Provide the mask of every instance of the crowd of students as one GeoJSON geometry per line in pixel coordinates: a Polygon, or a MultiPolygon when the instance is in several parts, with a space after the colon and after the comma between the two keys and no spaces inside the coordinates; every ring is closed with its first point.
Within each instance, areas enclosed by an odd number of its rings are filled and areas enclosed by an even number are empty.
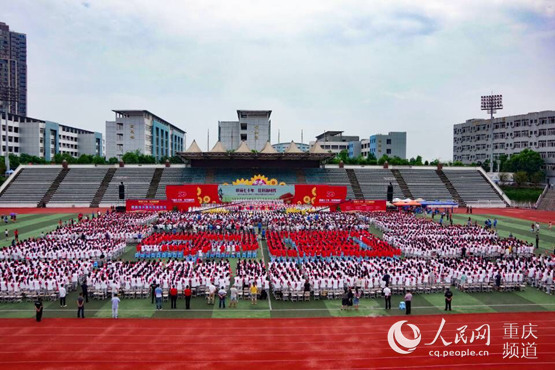
{"type": "Polygon", "coordinates": [[[546,255],[534,256],[532,245],[514,238],[499,238],[494,227],[487,230],[472,224],[443,227],[429,220],[402,213],[323,213],[303,214],[256,210],[223,214],[187,213],[170,212],[155,214],[151,213],[105,214],[62,225],[44,237],[25,240],[0,250],[0,290],[3,295],[16,295],[28,292],[55,292],[62,286],[69,291],[83,281],[94,290],[106,294],[122,291],[145,291],[158,284],[163,289],[202,289],[209,286],[226,289],[230,287],[233,276],[227,257],[239,257],[233,284],[236,289],[256,287],[260,291],[320,292],[352,288],[364,291],[382,289],[387,285],[415,291],[437,285],[466,287],[476,285],[499,287],[503,284],[518,285],[526,284],[549,289],[553,285],[555,257],[546,255]],[[141,260],[133,262],[116,260],[129,240],[139,241],[136,253],[178,251],[193,257],[188,259],[141,260]],[[240,253],[257,250],[259,237],[267,239],[271,260],[267,267],[262,261],[244,258],[240,253]],[[371,224],[383,231],[383,240],[378,239],[367,230],[371,224]],[[209,259],[216,255],[224,259],[209,259]]]}
{"type": "Polygon", "coordinates": [[[534,245],[515,238],[500,238],[497,234],[495,229],[487,229],[470,223],[466,225],[456,225],[445,227],[429,219],[417,217],[412,214],[402,213],[375,213],[370,218],[370,222],[383,231],[383,239],[393,245],[399,247],[405,256],[412,257],[435,258],[435,257],[462,258],[470,255],[490,258],[507,256],[531,256],[534,252],[534,245]]]}
{"type": "Polygon", "coordinates": [[[182,231],[177,233],[161,233],[153,234],[146,238],[140,243],[136,247],[137,252],[157,252],[176,251],[188,256],[196,256],[200,258],[207,255],[218,255],[218,257],[231,257],[240,256],[242,252],[258,250],[258,244],[255,234],[246,232],[227,232],[201,231],[196,233],[188,231],[186,232],[182,231]]]}
{"type": "Polygon", "coordinates": [[[318,256],[323,257],[346,256],[360,258],[387,257],[392,257],[400,255],[400,250],[377,238],[366,230],[353,229],[349,231],[345,230],[323,230],[281,231],[279,232],[271,231],[267,233],[267,241],[269,252],[272,257],[304,257],[313,258],[318,256]]]}

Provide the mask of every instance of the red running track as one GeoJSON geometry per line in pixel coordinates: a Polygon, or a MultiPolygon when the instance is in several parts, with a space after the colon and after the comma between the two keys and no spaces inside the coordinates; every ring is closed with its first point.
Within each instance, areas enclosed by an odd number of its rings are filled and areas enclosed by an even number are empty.
{"type": "MultiPolygon", "coordinates": [[[[536,210],[532,209],[508,208],[473,208],[472,210],[473,214],[483,214],[496,215],[515,218],[546,223],[552,222],[555,223],[555,211],[536,210]]],[[[455,209],[455,213],[460,214],[466,214],[466,208],[459,208],[455,209]]],[[[470,217],[473,215],[469,215],[470,217]]]]}
{"type": "MultiPolygon", "coordinates": [[[[460,342],[445,346],[439,338],[433,345],[425,345],[433,341],[442,320],[442,315],[363,318],[265,319],[117,319],[45,319],[39,324],[30,319],[0,319],[0,366],[7,368],[138,368],[179,369],[184,367],[213,369],[228,368],[290,369],[301,368],[397,368],[401,367],[432,368],[458,367],[462,369],[472,365],[479,365],[485,368],[522,368],[536,366],[555,368],[555,312],[532,312],[503,314],[470,314],[448,315],[440,335],[448,342],[453,342],[460,327],[467,324],[467,343],[460,342]],[[390,326],[401,319],[421,329],[421,342],[412,353],[406,355],[398,354],[391,349],[387,339],[390,326]],[[520,348],[522,343],[534,342],[537,359],[515,358],[503,358],[504,343],[515,343],[520,348]],[[471,332],[484,324],[489,324],[491,329],[490,346],[486,345],[485,340],[477,340],[470,344],[471,332]],[[489,354],[480,357],[435,357],[433,353],[443,356],[444,351],[480,351],[487,350],[489,354]],[[521,339],[522,326],[530,323],[538,326],[533,330],[537,338],[521,339]],[[515,323],[518,331],[513,339],[504,339],[504,324],[515,323]]],[[[401,332],[411,340],[414,336],[405,323],[401,332]]]]}

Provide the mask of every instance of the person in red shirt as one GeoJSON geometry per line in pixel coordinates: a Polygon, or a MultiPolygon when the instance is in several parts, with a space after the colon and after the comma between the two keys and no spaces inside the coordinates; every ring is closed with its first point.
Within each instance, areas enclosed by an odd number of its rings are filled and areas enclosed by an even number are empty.
{"type": "Polygon", "coordinates": [[[171,304],[171,309],[176,309],[177,295],[178,293],[176,288],[173,284],[169,292],[169,293],[171,304]]]}
{"type": "Polygon", "coordinates": [[[186,309],[190,309],[190,304],[192,293],[191,289],[190,289],[189,285],[187,285],[184,291],[185,300],[186,304],[186,309]]]}

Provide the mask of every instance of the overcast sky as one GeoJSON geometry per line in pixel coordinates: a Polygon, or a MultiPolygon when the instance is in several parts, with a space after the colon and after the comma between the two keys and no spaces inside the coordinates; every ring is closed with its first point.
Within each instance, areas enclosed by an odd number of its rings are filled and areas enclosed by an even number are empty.
{"type": "Polygon", "coordinates": [[[510,115],[555,108],[555,0],[378,1],[326,0],[281,1],[93,0],[0,0],[0,20],[8,24],[12,30],[28,34],[28,116],[104,132],[106,120],[114,119],[113,109],[147,109],[186,130],[188,145],[194,139],[206,150],[208,128],[211,147],[217,139],[217,120],[235,120],[237,109],[272,109],[272,143],[276,142],[279,128],[282,141],[299,140],[303,128],[306,143],[325,130],[340,130],[363,137],[390,131],[408,131],[408,157],[420,154],[426,159],[452,160],[452,125],[470,118],[487,117],[480,109],[480,96],[491,92],[503,94],[505,109],[497,115],[510,115]]]}

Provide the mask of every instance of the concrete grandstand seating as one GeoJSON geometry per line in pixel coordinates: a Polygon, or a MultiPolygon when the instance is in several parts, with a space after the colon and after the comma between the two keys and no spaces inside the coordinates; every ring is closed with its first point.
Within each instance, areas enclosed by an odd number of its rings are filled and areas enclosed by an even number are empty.
{"type": "Polygon", "coordinates": [[[93,167],[79,168],[71,167],[64,180],[60,184],[58,188],[47,205],[49,207],[74,205],[77,206],[88,207],[92,201],[109,167],[93,167]]]}
{"type": "Polygon", "coordinates": [[[399,169],[400,174],[401,174],[414,198],[422,198],[426,200],[430,200],[453,201],[452,197],[448,190],[437,174],[435,170],[421,169],[399,169]]]}
{"type": "Polygon", "coordinates": [[[356,199],[350,182],[347,173],[345,169],[341,168],[319,168],[315,169],[305,169],[306,184],[322,184],[342,186],[347,186],[347,199],[356,199]]]}
{"type": "Polygon", "coordinates": [[[62,169],[62,166],[42,167],[34,167],[30,166],[20,170],[22,171],[13,182],[8,185],[9,186],[0,198],[0,204],[7,206],[36,206],[48,190],[62,169]]]}
{"type": "Polygon", "coordinates": [[[392,172],[388,169],[364,168],[359,169],[353,169],[356,175],[365,199],[378,199],[383,200],[387,199],[387,187],[390,182],[393,186],[393,198],[404,198],[403,194],[392,172]]]}
{"type": "MultiPolygon", "coordinates": [[[[55,181],[62,170],[62,166],[24,166],[17,174],[10,177],[0,193],[0,206],[8,207],[12,206],[35,207],[51,187],[55,190],[47,207],[75,205],[86,206],[91,203],[109,169],[115,173],[108,185],[99,206],[119,205],[119,185],[122,180],[126,187],[126,199],[144,199],[147,195],[156,167],[161,174],[154,198],[165,199],[165,186],[171,185],[212,182],[217,184],[230,183],[237,179],[249,179],[255,175],[260,174],[287,184],[296,184],[299,177],[308,184],[325,184],[347,186],[347,198],[355,198],[349,177],[345,169],[334,167],[329,168],[291,169],[218,169],[189,168],[182,165],[166,168],[162,166],[128,166],[121,168],[110,166],[70,166],[69,171],[58,185],[55,181]]],[[[505,206],[504,200],[478,170],[469,168],[459,169],[446,167],[442,171],[463,200],[471,206],[505,206]]],[[[451,200],[452,196],[434,169],[413,168],[409,169],[397,168],[414,197],[419,197],[429,200],[451,200]]],[[[391,170],[387,169],[366,167],[352,169],[365,199],[386,199],[387,185],[391,182],[394,188],[394,198],[405,198],[391,170]]]]}
{"type": "Polygon", "coordinates": [[[485,180],[478,170],[463,170],[459,169],[443,168],[443,171],[467,205],[472,205],[504,207],[506,205],[498,193],[494,190],[489,182],[485,180]]]}
{"type": "Polygon", "coordinates": [[[122,181],[125,186],[125,199],[145,199],[155,168],[151,167],[125,167],[123,168],[118,168],[113,178],[108,187],[100,204],[102,206],[114,205],[119,203],[119,186],[122,181]]]}

